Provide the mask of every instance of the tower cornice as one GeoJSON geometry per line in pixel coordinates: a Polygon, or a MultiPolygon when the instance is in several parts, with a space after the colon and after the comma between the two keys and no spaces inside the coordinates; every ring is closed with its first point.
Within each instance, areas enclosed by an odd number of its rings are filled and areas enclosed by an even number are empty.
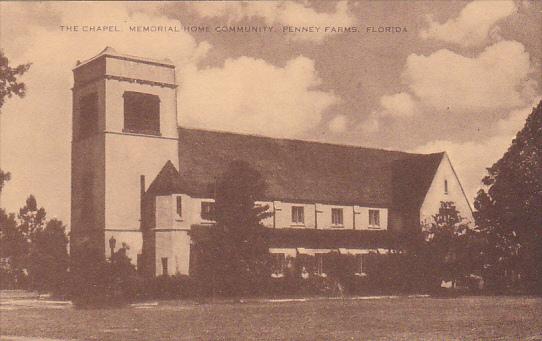
{"type": "Polygon", "coordinates": [[[73,85],[72,90],[85,87],[87,85],[103,79],[108,80],[115,80],[119,81],[124,82],[134,83],[147,85],[164,87],[174,89],[178,87],[178,85],[170,83],[153,81],[135,78],[119,76],[105,74],[88,80],[79,84],[73,85]]]}

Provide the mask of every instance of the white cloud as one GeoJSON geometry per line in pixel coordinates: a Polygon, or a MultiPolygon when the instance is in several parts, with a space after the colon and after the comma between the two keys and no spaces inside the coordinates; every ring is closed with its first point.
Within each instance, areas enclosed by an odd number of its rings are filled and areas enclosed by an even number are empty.
{"type": "Polygon", "coordinates": [[[347,27],[355,24],[355,19],[348,9],[348,3],[345,1],[340,1],[336,3],[334,12],[319,12],[312,8],[308,2],[303,3],[290,1],[269,1],[231,2],[227,1],[215,2],[205,2],[192,2],[189,6],[195,10],[200,16],[208,18],[217,17],[226,17],[230,23],[257,18],[262,18],[267,25],[308,26],[320,26],[322,31],[315,33],[295,33],[287,36],[295,40],[301,40],[317,42],[321,42],[328,36],[334,34],[330,32],[323,32],[325,26],[342,26],[347,27]]]}
{"type": "Polygon", "coordinates": [[[379,112],[380,116],[407,117],[411,117],[415,114],[416,104],[412,97],[409,93],[405,92],[401,92],[393,95],[385,95],[380,98],[380,104],[383,110],[379,112]]]}
{"type": "Polygon", "coordinates": [[[488,47],[476,57],[470,58],[460,55],[446,49],[442,49],[427,56],[412,54],[407,58],[406,66],[402,76],[412,92],[422,103],[432,109],[443,110],[449,108],[453,111],[473,113],[482,110],[505,110],[525,105],[531,101],[536,92],[537,82],[528,78],[532,70],[529,54],[521,43],[514,41],[502,41],[488,47]]]}
{"type": "MultiPolygon", "coordinates": [[[[378,121],[384,117],[401,118],[410,118],[416,115],[435,115],[444,112],[452,112],[464,119],[470,115],[478,115],[490,112],[510,110],[528,105],[538,93],[538,83],[529,77],[535,68],[531,63],[529,54],[521,43],[514,41],[502,41],[489,46],[476,56],[466,57],[446,49],[439,50],[427,56],[412,54],[408,56],[402,75],[403,83],[409,90],[390,95],[385,95],[380,98],[380,106],[371,117],[371,121],[378,121]]],[[[372,131],[378,131],[378,124],[366,122],[372,131]]]]}
{"type": "Polygon", "coordinates": [[[345,131],[346,131],[347,125],[347,117],[341,114],[334,117],[332,118],[328,124],[329,130],[334,133],[341,133],[345,131]]]}
{"type": "Polygon", "coordinates": [[[314,89],[322,83],[317,74],[312,60],[301,55],[288,61],[284,67],[277,67],[262,60],[246,57],[235,59],[227,59],[222,67],[199,69],[192,67],[185,68],[181,73],[180,106],[181,124],[230,131],[256,133],[275,136],[295,136],[318,125],[324,111],[330,106],[339,102],[339,98],[332,93],[314,89]]]}
{"type": "Polygon", "coordinates": [[[363,134],[368,135],[373,134],[379,131],[380,129],[380,121],[374,112],[373,114],[359,124],[356,129],[362,132],[363,134]]]}
{"type": "Polygon", "coordinates": [[[472,203],[478,190],[481,188],[481,179],[487,174],[486,169],[491,166],[502,157],[507,150],[518,131],[522,129],[529,114],[532,112],[533,106],[528,106],[521,109],[511,111],[506,118],[496,122],[494,135],[487,140],[478,142],[474,141],[460,142],[455,142],[448,140],[438,140],[429,142],[415,149],[413,152],[426,153],[446,151],[450,157],[453,165],[462,183],[468,198],[472,203]]]}
{"type": "Polygon", "coordinates": [[[501,20],[513,14],[516,10],[516,6],[513,1],[507,1],[499,0],[497,1],[475,1],[471,2],[464,7],[457,18],[453,18],[441,24],[432,20],[432,18],[428,18],[428,27],[420,32],[420,36],[424,39],[434,39],[457,44],[464,47],[477,46],[483,44],[499,28],[494,25],[501,20]]]}

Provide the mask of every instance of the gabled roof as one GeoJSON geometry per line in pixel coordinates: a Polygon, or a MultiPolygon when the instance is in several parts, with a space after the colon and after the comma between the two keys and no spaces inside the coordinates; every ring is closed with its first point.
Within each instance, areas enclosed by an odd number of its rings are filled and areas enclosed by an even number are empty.
{"type": "Polygon", "coordinates": [[[194,129],[179,128],[179,180],[168,179],[177,176],[167,163],[151,186],[152,190],[163,193],[177,191],[197,197],[213,197],[214,183],[233,160],[244,160],[261,173],[268,185],[266,197],[260,200],[277,200],[289,202],[300,202],[389,207],[398,202],[393,195],[399,195],[402,200],[414,203],[421,203],[436,171],[442,153],[426,155],[334,144],[287,139],[282,139],[194,129]]]}
{"type": "Polygon", "coordinates": [[[182,193],[185,186],[181,183],[183,182],[177,170],[173,164],[169,159],[164,166],[148,188],[146,193],[150,193],[156,195],[166,195],[178,193],[182,193]]]}
{"type": "Polygon", "coordinates": [[[393,162],[393,206],[402,210],[416,209],[420,208],[423,203],[425,196],[429,189],[437,169],[445,153],[439,153],[424,155],[415,155],[405,159],[397,160],[393,162]]]}

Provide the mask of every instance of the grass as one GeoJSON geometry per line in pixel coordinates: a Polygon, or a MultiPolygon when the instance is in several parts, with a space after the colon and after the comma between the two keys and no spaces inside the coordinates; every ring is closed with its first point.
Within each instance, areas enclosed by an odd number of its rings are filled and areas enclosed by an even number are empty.
{"type": "Polygon", "coordinates": [[[449,299],[407,297],[394,299],[350,300],[326,300],[301,302],[223,304],[203,304],[199,305],[176,301],[162,302],[158,305],[138,308],[130,307],[106,310],[92,310],[25,308],[10,310],[1,310],[1,335],[9,335],[86,340],[312,340],[494,340],[542,340],[542,299],[522,297],[465,297],[449,299]]]}

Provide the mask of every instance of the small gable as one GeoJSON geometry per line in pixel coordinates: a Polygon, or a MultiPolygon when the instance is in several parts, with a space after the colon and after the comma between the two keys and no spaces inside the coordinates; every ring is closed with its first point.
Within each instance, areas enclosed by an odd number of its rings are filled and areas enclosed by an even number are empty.
{"type": "Polygon", "coordinates": [[[146,192],[153,195],[166,195],[182,193],[183,188],[182,181],[180,177],[179,173],[176,168],[170,160],[168,160],[152,183],[151,184],[146,192]]]}

